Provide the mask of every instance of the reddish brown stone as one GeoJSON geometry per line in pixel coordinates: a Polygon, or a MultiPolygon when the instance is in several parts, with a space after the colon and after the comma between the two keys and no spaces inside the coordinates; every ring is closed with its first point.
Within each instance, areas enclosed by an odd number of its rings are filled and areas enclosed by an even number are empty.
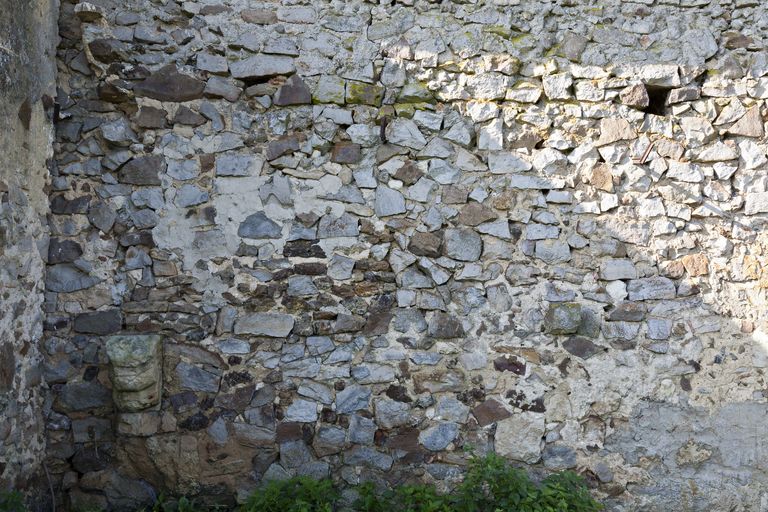
{"type": "Polygon", "coordinates": [[[334,145],[331,156],[331,161],[336,163],[345,164],[353,164],[359,162],[361,159],[361,145],[349,142],[341,142],[334,145]]]}
{"type": "Polygon", "coordinates": [[[474,408],[472,412],[478,423],[482,427],[486,426],[511,416],[511,412],[506,409],[501,402],[494,399],[489,399],[474,408]]]}

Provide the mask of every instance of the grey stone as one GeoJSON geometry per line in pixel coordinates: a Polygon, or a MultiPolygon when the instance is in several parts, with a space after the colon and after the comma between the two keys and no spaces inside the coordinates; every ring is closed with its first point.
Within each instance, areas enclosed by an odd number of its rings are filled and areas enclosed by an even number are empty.
{"type": "Polygon", "coordinates": [[[633,301],[652,300],[670,299],[675,298],[676,294],[675,284],[670,279],[660,276],[630,280],[628,286],[629,300],[633,301]]]}
{"type": "Polygon", "coordinates": [[[270,239],[281,238],[282,234],[282,229],[280,225],[268,218],[264,212],[258,212],[248,216],[240,225],[238,231],[238,236],[251,239],[270,239]]]}
{"type": "Polygon", "coordinates": [[[664,318],[647,318],[647,337],[654,340],[665,340],[670,337],[672,329],[672,320],[664,318]]]}
{"type": "Polygon", "coordinates": [[[90,312],[77,315],[74,320],[73,325],[74,330],[78,332],[101,335],[109,334],[117,332],[122,328],[122,315],[119,309],[108,309],[103,311],[90,312]]]}
{"type": "Polygon", "coordinates": [[[600,278],[606,280],[637,279],[637,271],[632,261],[627,259],[606,259],[601,262],[600,267],[600,278]]]}
{"type": "Polygon", "coordinates": [[[564,349],[573,355],[582,359],[588,359],[596,354],[600,352],[601,348],[593,343],[592,341],[582,336],[573,336],[564,341],[562,345],[564,349]]]}
{"type": "Polygon", "coordinates": [[[337,392],[336,401],[336,412],[340,414],[346,414],[354,412],[361,409],[367,409],[370,401],[371,391],[369,388],[357,384],[353,384],[346,387],[344,390],[337,392]]]}
{"type": "Polygon", "coordinates": [[[440,451],[445,449],[458,435],[458,424],[450,422],[443,422],[423,430],[419,435],[419,441],[427,450],[434,451],[440,451]]]}
{"type": "Polygon", "coordinates": [[[374,407],[376,418],[376,423],[380,428],[389,429],[409,424],[411,418],[410,409],[408,404],[390,399],[385,397],[377,397],[374,401],[374,407]]]}
{"type": "Polygon", "coordinates": [[[355,260],[339,254],[333,254],[328,265],[328,276],[336,280],[345,280],[351,278],[355,264],[355,260]]]}
{"type": "Polygon", "coordinates": [[[166,163],[164,158],[160,155],[147,155],[149,156],[136,157],[124,165],[120,170],[118,174],[118,180],[122,183],[137,185],[146,185],[157,186],[161,184],[159,174],[166,171],[166,163]]]}
{"type": "Polygon", "coordinates": [[[377,427],[376,423],[372,419],[356,414],[350,415],[348,434],[347,439],[350,443],[368,445],[372,445],[374,442],[374,438],[377,427]]]}
{"type": "Polygon", "coordinates": [[[354,237],[359,234],[358,222],[357,218],[350,214],[345,213],[338,217],[335,217],[329,214],[322,217],[318,226],[318,238],[354,237]]]}
{"type": "Polygon", "coordinates": [[[394,461],[391,456],[366,446],[357,446],[349,450],[344,452],[343,459],[345,464],[368,467],[383,471],[387,471],[391,468],[394,461]]]}
{"type": "Polygon", "coordinates": [[[53,265],[48,267],[46,275],[46,289],[55,292],[67,293],[90,288],[101,282],[102,280],[88,274],[71,264],[53,265]]]}
{"type": "Polygon", "coordinates": [[[455,317],[443,312],[437,311],[431,317],[428,324],[428,332],[431,337],[438,338],[456,338],[464,336],[464,330],[460,321],[455,317]]]}
{"type": "Polygon", "coordinates": [[[294,326],[294,318],[291,314],[277,313],[252,313],[238,318],[235,322],[234,327],[235,334],[248,334],[271,337],[282,338],[286,337],[290,333],[294,326]]]}
{"type": "Polygon", "coordinates": [[[390,122],[386,128],[386,141],[390,143],[418,150],[422,149],[426,146],[427,142],[415,123],[408,119],[398,117],[390,122]]]}
{"type": "Polygon", "coordinates": [[[461,261],[478,261],[482,252],[483,244],[480,236],[473,230],[465,228],[450,228],[445,230],[443,246],[443,252],[447,257],[461,261]]]}
{"type": "Polygon", "coordinates": [[[577,332],[581,321],[582,313],[581,304],[573,302],[567,302],[563,303],[551,303],[544,318],[544,326],[547,333],[554,334],[572,334],[577,332]]]}
{"type": "Polygon", "coordinates": [[[568,446],[560,444],[548,444],[545,448],[542,454],[542,457],[545,467],[552,470],[559,471],[575,468],[577,464],[577,455],[575,450],[568,446]]]}
{"type": "Polygon", "coordinates": [[[564,263],[570,261],[571,257],[570,248],[567,243],[567,242],[556,239],[539,240],[535,244],[535,254],[536,258],[540,259],[546,263],[553,264],[564,263]]]}
{"type": "Polygon", "coordinates": [[[308,104],[312,101],[311,93],[308,87],[298,75],[293,75],[287,79],[285,83],[279,88],[273,100],[275,105],[282,106],[308,104]]]}
{"type": "Polygon", "coordinates": [[[206,202],[210,199],[208,192],[199,188],[195,185],[189,184],[183,184],[178,190],[174,202],[178,206],[184,208],[199,205],[206,202]]]}
{"type": "Polygon", "coordinates": [[[288,287],[287,292],[288,296],[299,297],[307,297],[317,295],[318,290],[310,276],[299,275],[297,276],[290,276],[288,280],[288,287]]]}
{"type": "Polygon", "coordinates": [[[288,75],[293,74],[296,70],[292,58],[284,56],[260,54],[230,64],[230,70],[232,77],[242,79],[264,79],[279,75],[288,75]]]}
{"type": "Polygon", "coordinates": [[[184,389],[195,391],[214,393],[219,391],[220,375],[206,370],[195,365],[189,364],[185,362],[180,362],[175,369],[176,376],[179,380],[179,385],[184,389]]]}
{"type": "Polygon", "coordinates": [[[379,186],[376,190],[375,204],[374,208],[377,216],[382,217],[390,216],[405,213],[406,209],[405,200],[401,193],[388,187],[383,186],[379,186]]]}
{"type": "Polygon", "coordinates": [[[295,399],[287,409],[285,415],[284,421],[306,423],[312,423],[316,421],[318,417],[317,408],[317,404],[311,401],[299,399],[295,399]]]}

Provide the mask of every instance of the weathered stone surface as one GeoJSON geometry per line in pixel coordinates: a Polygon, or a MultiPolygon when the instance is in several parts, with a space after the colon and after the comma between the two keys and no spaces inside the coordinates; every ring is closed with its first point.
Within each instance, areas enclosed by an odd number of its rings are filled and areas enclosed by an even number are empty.
{"type": "Polygon", "coordinates": [[[230,63],[230,70],[231,74],[234,78],[247,79],[264,79],[279,75],[288,75],[293,74],[296,70],[292,57],[275,55],[259,54],[245,59],[230,63]]]}
{"type": "Polygon", "coordinates": [[[276,313],[253,313],[236,319],[234,326],[234,330],[235,334],[248,334],[280,338],[288,336],[294,325],[294,319],[291,315],[276,313]]]}
{"type": "Polygon", "coordinates": [[[138,157],[131,160],[120,169],[118,177],[119,181],[123,183],[137,185],[161,185],[159,174],[166,170],[166,163],[164,158],[159,155],[147,155],[149,156],[138,157]]]}
{"type": "Polygon", "coordinates": [[[102,335],[118,332],[122,326],[122,315],[119,309],[109,309],[107,310],[81,314],[75,317],[73,327],[76,332],[95,334],[102,335]]]}
{"type": "Polygon", "coordinates": [[[351,143],[338,143],[334,145],[331,156],[331,160],[334,162],[344,164],[353,164],[358,163],[361,159],[361,147],[359,144],[351,143]]]}
{"type": "Polygon", "coordinates": [[[676,290],[673,282],[667,278],[659,276],[648,278],[630,280],[628,284],[629,300],[648,300],[671,299],[676,296],[676,290]]]}
{"type": "Polygon", "coordinates": [[[162,101],[177,102],[183,102],[201,98],[205,86],[204,83],[190,76],[179,72],[175,65],[167,65],[154,72],[147,78],[133,87],[134,93],[138,96],[144,96],[162,101]]]}
{"type": "Polygon", "coordinates": [[[401,193],[388,187],[380,186],[376,188],[376,193],[374,210],[377,216],[384,217],[405,213],[406,209],[405,200],[401,193]]]}
{"type": "Polygon", "coordinates": [[[287,79],[285,83],[280,87],[275,95],[274,100],[275,105],[283,106],[307,104],[311,103],[311,92],[299,75],[293,75],[287,79]]]}
{"type": "Polygon", "coordinates": [[[480,257],[483,246],[481,238],[474,230],[463,228],[450,228],[445,230],[443,244],[443,252],[447,257],[462,261],[477,261],[480,257]]]}
{"type": "Polygon", "coordinates": [[[258,212],[248,216],[240,225],[238,229],[238,236],[251,239],[273,239],[282,237],[282,229],[280,225],[268,218],[264,212],[258,212]]]}
{"type": "Polygon", "coordinates": [[[544,319],[545,330],[552,334],[571,334],[577,332],[581,321],[582,312],[580,304],[571,302],[555,303],[550,304],[544,319]]]}
{"type": "Polygon", "coordinates": [[[541,449],[542,441],[545,431],[545,422],[543,414],[531,412],[518,412],[508,418],[498,421],[495,437],[495,448],[497,453],[503,456],[515,460],[528,463],[536,463],[541,457],[541,449]]]}
{"type": "Polygon", "coordinates": [[[455,439],[458,434],[458,424],[450,422],[444,422],[428,428],[420,433],[419,437],[419,441],[427,450],[434,451],[439,451],[443,450],[455,439]]]}

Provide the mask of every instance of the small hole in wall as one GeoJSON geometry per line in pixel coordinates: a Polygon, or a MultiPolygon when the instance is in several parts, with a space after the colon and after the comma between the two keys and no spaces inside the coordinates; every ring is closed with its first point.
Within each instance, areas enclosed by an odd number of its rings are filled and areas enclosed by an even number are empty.
{"type": "Polygon", "coordinates": [[[666,87],[646,85],[646,89],[649,99],[649,106],[642,110],[645,112],[656,115],[663,116],[667,114],[666,109],[666,102],[671,88],[666,87]]]}

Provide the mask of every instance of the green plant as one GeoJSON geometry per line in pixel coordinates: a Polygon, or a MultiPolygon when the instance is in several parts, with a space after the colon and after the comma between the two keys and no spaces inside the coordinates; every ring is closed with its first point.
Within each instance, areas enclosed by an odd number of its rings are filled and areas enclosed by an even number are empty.
{"type": "Polygon", "coordinates": [[[335,504],[340,495],[329,479],[315,480],[308,477],[296,477],[288,480],[270,482],[253,493],[241,508],[241,512],[333,512],[335,504]]]}
{"type": "Polygon", "coordinates": [[[359,512],[453,512],[451,505],[451,497],[439,495],[433,485],[409,485],[400,487],[395,490],[390,490],[380,494],[376,493],[373,484],[367,482],[358,488],[359,497],[355,504],[354,511],[359,512]]]}
{"type": "Polygon", "coordinates": [[[0,512],[26,512],[23,495],[17,491],[0,491],[0,512]]]}
{"type": "Polygon", "coordinates": [[[593,499],[582,478],[574,472],[568,471],[548,476],[543,482],[537,494],[537,508],[533,508],[533,512],[596,512],[603,509],[602,505],[593,499]]]}
{"type": "Polygon", "coordinates": [[[603,507],[593,499],[582,478],[572,472],[553,474],[537,485],[532,482],[525,471],[513,467],[502,457],[492,454],[484,457],[472,457],[464,481],[449,495],[438,495],[433,486],[407,486],[377,495],[372,484],[368,483],[358,488],[359,498],[355,504],[355,510],[359,512],[389,512],[393,511],[416,512],[599,512],[603,507]]]}
{"type": "Polygon", "coordinates": [[[532,496],[536,494],[536,488],[523,470],[511,467],[505,459],[495,454],[491,454],[484,457],[473,457],[470,461],[467,473],[463,481],[455,490],[456,512],[478,512],[491,511],[499,509],[503,511],[514,511],[523,510],[522,506],[531,501],[532,496]]]}

